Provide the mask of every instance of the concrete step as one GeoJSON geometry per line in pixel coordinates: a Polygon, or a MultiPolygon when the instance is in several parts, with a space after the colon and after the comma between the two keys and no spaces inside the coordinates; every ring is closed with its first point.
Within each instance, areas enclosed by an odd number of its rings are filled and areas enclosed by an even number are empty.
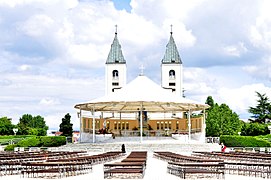
{"type": "Polygon", "coordinates": [[[140,137],[127,137],[123,138],[119,137],[111,141],[99,143],[85,143],[69,144],[59,147],[54,150],[66,150],[70,151],[85,150],[91,152],[100,152],[117,151],[121,151],[121,145],[124,144],[127,152],[142,150],[151,152],[158,151],[170,151],[178,153],[192,153],[192,151],[220,151],[220,146],[217,144],[205,143],[201,143],[193,141],[189,143],[184,143],[173,139],[169,137],[149,138],[150,139],[144,138],[142,142],[140,142],[140,137]]]}

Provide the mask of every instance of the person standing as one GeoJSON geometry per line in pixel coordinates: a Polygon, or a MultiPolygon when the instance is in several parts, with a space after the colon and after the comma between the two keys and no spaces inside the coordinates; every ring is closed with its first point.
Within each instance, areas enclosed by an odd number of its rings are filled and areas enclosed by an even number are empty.
{"type": "Polygon", "coordinates": [[[222,142],[221,144],[221,151],[224,152],[226,151],[226,147],[222,142]]]}
{"type": "Polygon", "coordinates": [[[121,149],[122,153],[126,153],[125,146],[126,145],[122,144],[121,149]]]}

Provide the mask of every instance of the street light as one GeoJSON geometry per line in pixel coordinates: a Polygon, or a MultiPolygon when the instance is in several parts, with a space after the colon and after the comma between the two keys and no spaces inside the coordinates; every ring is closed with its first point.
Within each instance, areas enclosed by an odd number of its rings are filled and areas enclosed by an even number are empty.
{"type": "Polygon", "coordinates": [[[18,133],[18,128],[13,128],[13,131],[16,137],[16,135],[17,131],[18,133]]]}

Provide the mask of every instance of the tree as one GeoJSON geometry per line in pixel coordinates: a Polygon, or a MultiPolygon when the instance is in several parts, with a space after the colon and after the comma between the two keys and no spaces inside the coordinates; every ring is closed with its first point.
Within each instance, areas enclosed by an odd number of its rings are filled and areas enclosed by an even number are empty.
{"type": "Polygon", "coordinates": [[[63,119],[62,117],[62,123],[58,126],[60,127],[59,131],[62,132],[62,135],[68,137],[68,136],[72,136],[73,130],[73,125],[70,121],[71,117],[68,112],[64,117],[63,119]]]}
{"type": "Polygon", "coordinates": [[[9,119],[6,117],[1,117],[0,120],[0,135],[13,135],[14,132],[13,131],[14,126],[11,121],[11,119],[9,119]]]}
{"type": "Polygon", "coordinates": [[[18,134],[27,135],[31,135],[44,136],[47,134],[48,126],[46,126],[46,122],[45,122],[44,118],[39,115],[34,117],[30,114],[25,114],[19,119],[18,128],[18,134]]]}
{"type": "Polygon", "coordinates": [[[30,128],[29,125],[32,121],[33,118],[32,115],[28,114],[24,114],[19,120],[19,123],[17,124],[18,128],[18,134],[24,135],[28,135],[28,132],[30,128]]]}
{"type": "Polygon", "coordinates": [[[255,119],[250,121],[262,123],[265,123],[271,120],[271,105],[269,99],[266,95],[267,94],[262,94],[258,92],[256,92],[257,95],[259,99],[257,100],[258,104],[257,103],[256,107],[249,107],[249,108],[248,112],[254,115],[250,116],[255,119]]]}
{"type": "Polygon", "coordinates": [[[207,104],[212,108],[215,104],[214,105],[214,101],[212,97],[213,96],[208,96],[206,101],[205,104],[207,104]]]}
{"type": "Polygon", "coordinates": [[[241,131],[241,135],[248,136],[253,136],[266,135],[270,133],[269,128],[268,130],[268,126],[267,124],[250,122],[250,123],[243,122],[242,128],[241,131]]]}
{"type": "MultiPolygon", "coordinates": [[[[230,109],[228,105],[224,104],[219,105],[213,101],[213,106],[210,106],[212,107],[205,112],[207,112],[206,125],[206,135],[209,136],[218,136],[216,137],[223,135],[237,135],[239,131],[240,133],[241,127],[241,122],[239,119],[238,115],[230,109]]],[[[209,98],[210,101],[210,96],[207,99],[209,98]]]]}

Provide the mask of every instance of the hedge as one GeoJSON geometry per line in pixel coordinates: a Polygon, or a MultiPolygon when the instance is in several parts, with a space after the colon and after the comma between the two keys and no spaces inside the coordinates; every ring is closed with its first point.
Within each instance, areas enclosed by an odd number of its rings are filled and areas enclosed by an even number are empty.
{"type": "Polygon", "coordinates": [[[40,140],[41,146],[44,147],[55,147],[63,145],[67,144],[66,143],[66,137],[64,136],[42,136],[42,138],[40,140]]]}
{"type": "Polygon", "coordinates": [[[5,150],[14,150],[14,147],[55,147],[60,146],[66,144],[66,137],[64,136],[35,136],[33,137],[27,138],[20,141],[16,144],[14,145],[10,145],[6,146],[5,150]]]}
{"type": "Polygon", "coordinates": [[[249,136],[235,136],[227,135],[223,135],[221,136],[220,137],[220,142],[223,142],[226,146],[231,147],[271,147],[271,143],[269,141],[255,137],[249,136]]]}

